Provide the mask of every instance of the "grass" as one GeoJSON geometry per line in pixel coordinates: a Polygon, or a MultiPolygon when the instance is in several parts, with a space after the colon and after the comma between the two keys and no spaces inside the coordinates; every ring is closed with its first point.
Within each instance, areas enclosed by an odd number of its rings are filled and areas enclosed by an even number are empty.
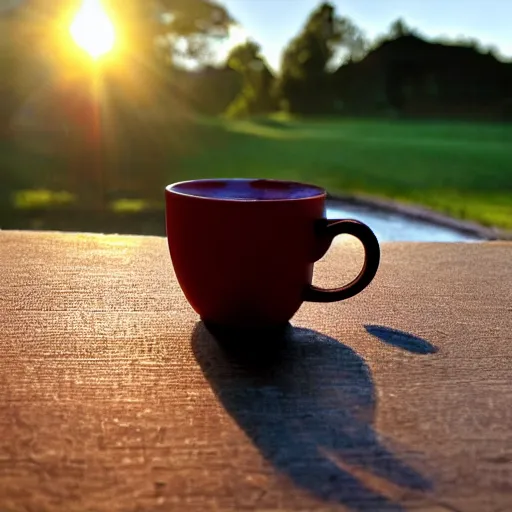
{"type": "MultiPolygon", "coordinates": [[[[332,193],[355,193],[395,199],[405,202],[424,205],[453,216],[507,229],[512,229],[512,124],[475,124],[454,122],[402,121],[339,119],[305,120],[276,117],[239,121],[223,119],[203,119],[185,134],[186,140],[179,139],[179,145],[187,148],[177,157],[173,150],[169,150],[169,161],[161,163],[167,182],[208,177],[264,177],[308,181],[322,186],[332,193]]],[[[134,211],[145,206],[136,201],[113,204],[114,211],[134,211]]],[[[16,165],[11,156],[10,166],[16,165]]],[[[6,158],[3,150],[0,159],[6,158]]]]}
{"type": "Polygon", "coordinates": [[[396,199],[406,202],[424,205],[460,218],[473,220],[485,225],[493,225],[512,230],[512,125],[412,121],[346,120],[337,119],[312,121],[291,120],[269,123],[265,121],[205,121],[210,127],[224,134],[204,145],[201,150],[186,158],[179,178],[217,176],[251,176],[303,180],[321,185],[333,193],[356,193],[396,199]]]}
{"type": "Polygon", "coordinates": [[[46,189],[29,189],[17,191],[14,195],[14,203],[17,209],[27,210],[41,208],[59,207],[69,205],[75,201],[75,197],[67,191],[54,191],[46,189]]]}

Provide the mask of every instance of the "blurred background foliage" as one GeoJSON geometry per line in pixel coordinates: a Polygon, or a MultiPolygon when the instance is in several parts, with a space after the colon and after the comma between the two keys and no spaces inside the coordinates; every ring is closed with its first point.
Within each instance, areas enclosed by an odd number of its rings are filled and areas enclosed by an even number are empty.
{"type": "Polygon", "coordinates": [[[163,186],[173,181],[212,176],[253,176],[301,179],[324,185],[332,192],[350,192],[389,197],[420,204],[489,225],[512,228],[512,63],[492,47],[484,47],[474,38],[431,40],[399,18],[384,33],[371,41],[355,23],[329,3],[318,3],[284,50],[279,70],[271,69],[258,42],[248,38],[223,4],[208,0],[54,0],[0,0],[0,227],[55,227],[61,229],[106,229],[107,215],[133,215],[147,210],[161,216],[163,186]],[[91,25],[80,44],[70,36],[70,26],[88,6],[105,16],[115,30],[115,45],[93,60],[90,45],[102,43],[102,34],[91,25]],[[216,48],[226,39],[236,43],[222,60],[216,48]]]}

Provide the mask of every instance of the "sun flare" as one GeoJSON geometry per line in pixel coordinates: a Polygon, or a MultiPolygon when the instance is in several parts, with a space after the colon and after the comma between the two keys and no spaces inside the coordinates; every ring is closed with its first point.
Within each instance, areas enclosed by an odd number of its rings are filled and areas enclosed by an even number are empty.
{"type": "Polygon", "coordinates": [[[83,0],[83,4],[77,13],[70,27],[70,33],[75,43],[89,54],[92,58],[97,59],[111,51],[114,47],[116,36],[114,27],[108,15],[101,4],[100,0],[83,0]]]}

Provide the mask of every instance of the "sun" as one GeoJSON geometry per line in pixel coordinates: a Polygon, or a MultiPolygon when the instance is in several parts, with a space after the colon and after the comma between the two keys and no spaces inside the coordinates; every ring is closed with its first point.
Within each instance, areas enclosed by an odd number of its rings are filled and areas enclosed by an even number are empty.
{"type": "Polygon", "coordinates": [[[111,51],[114,47],[116,36],[114,27],[108,15],[101,4],[100,0],[83,0],[83,3],[70,26],[70,33],[75,43],[89,54],[93,59],[97,59],[111,51]]]}

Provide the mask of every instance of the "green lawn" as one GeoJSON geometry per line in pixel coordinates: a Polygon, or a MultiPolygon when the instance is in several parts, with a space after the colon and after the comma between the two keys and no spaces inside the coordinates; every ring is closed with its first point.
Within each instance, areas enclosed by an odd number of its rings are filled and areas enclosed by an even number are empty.
{"type": "MultiPolygon", "coordinates": [[[[447,122],[364,120],[295,120],[276,117],[272,118],[241,121],[203,119],[185,132],[171,129],[164,135],[169,142],[169,162],[162,162],[166,182],[205,177],[263,177],[301,180],[321,185],[333,193],[355,193],[385,197],[428,206],[454,216],[512,230],[512,125],[447,122]]],[[[19,161],[21,173],[26,174],[51,164],[48,159],[36,165],[28,158],[19,161]]],[[[11,168],[17,164],[4,146],[0,154],[0,163],[8,161],[11,168]]],[[[142,170],[141,179],[151,171],[149,167],[142,170]]]]}
{"type": "Polygon", "coordinates": [[[205,121],[208,127],[200,150],[185,159],[178,178],[218,176],[252,176],[304,180],[324,186],[331,192],[369,194],[429,206],[457,217],[506,228],[512,228],[512,125],[472,124],[450,122],[350,120],[316,121],[205,121]]]}

